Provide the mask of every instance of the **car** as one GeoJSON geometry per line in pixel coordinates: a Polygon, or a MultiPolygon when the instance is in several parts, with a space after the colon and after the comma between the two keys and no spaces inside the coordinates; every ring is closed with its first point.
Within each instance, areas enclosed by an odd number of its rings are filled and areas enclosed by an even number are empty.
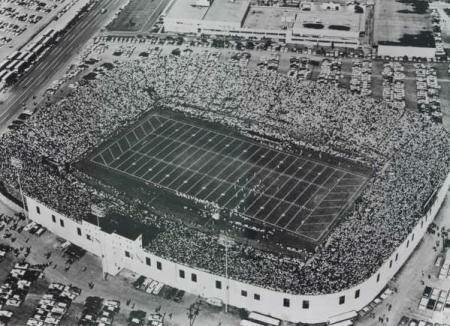
{"type": "Polygon", "coordinates": [[[26,325],[29,326],[43,326],[45,322],[34,319],[30,319],[28,320],[26,325]]]}
{"type": "Polygon", "coordinates": [[[0,317],[4,317],[11,318],[13,316],[13,312],[6,310],[0,310],[0,317]]]}
{"type": "Polygon", "coordinates": [[[30,266],[30,264],[25,262],[21,262],[23,263],[16,263],[14,266],[15,269],[20,269],[27,270],[30,266]]]}
{"type": "Polygon", "coordinates": [[[36,225],[36,222],[32,222],[28,224],[24,227],[23,231],[27,231],[26,232],[28,231],[36,225]]]}
{"type": "Polygon", "coordinates": [[[98,320],[101,322],[107,325],[111,325],[112,323],[112,319],[107,317],[102,317],[98,320]]]}
{"type": "Polygon", "coordinates": [[[21,300],[15,299],[11,298],[13,299],[9,299],[6,301],[6,305],[15,307],[19,307],[20,306],[22,302],[21,300]]]}
{"type": "Polygon", "coordinates": [[[18,119],[22,121],[27,120],[30,116],[30,115],[23,113],[21,113],[18,117],[18,119]]]}
{"type": "Polygon", "coordinates": [[[70,246],[71,243],[68,241],[66,241],[61,244],[61,249],[63,249],[63,250],[70,246]]]}
{"type": "Polygon", "coordinates": [[[36,235],[39,236],[43,235],[42,234],[46,232],[47,229],[45,227],[41,227],[36,231],[36,235]]]}
{"type": "Polygon", "coordinates": [[[13,120],[12,123],[16,125],[20,125],[24,124],[24,121],[20,120],[13,120]]]}
{"type": "Polygon", "coordinates": [[[52,317],[48,317],[45,319],[45,323],[48,324],[53,324],[55,325],[59,324],[59,320],[56,318],[52,317]]]}

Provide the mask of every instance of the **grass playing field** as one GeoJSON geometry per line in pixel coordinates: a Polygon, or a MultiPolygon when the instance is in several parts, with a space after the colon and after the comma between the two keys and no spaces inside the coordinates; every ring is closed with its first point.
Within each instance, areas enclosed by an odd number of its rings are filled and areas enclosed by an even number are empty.
{"type": "Polygon", "coordinates": [[[104,145],[89,158],[92,163],[127,176],[132,180],[144,182],[150,186],[155,185],[173,193],[182,193],[202,200],[217,203],[221,208],[237,212],[261,223],[268,224],[295,234],[312,241],[320,240],[355,196],[367,180],[367,176],[311,159],[282,152],[233,133],[207,127],[188,119],[157,113],[148,116],[135,125],[130,130],[104,145]]]}
{"type": "Polygon", "coordinates": [[[128,4],[125,7],[111,23],[107,27],[108,30],[113,31],[140,31],[146,27],[157,18],[160,12],[168,2],[164,0],[130,0],[128,4]]]}

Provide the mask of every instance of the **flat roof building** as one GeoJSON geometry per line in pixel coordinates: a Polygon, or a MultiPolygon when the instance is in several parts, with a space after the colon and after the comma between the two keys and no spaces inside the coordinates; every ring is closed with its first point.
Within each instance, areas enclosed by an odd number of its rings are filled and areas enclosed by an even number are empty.
{"type": "Polygon", "coordinates": [[[166,30],[175,32],[192,33],[197,33],[199,29],[206,28],[221,29],[239,29],[242,25],[246,14],[250,4],[248,0],[237,0],[233,1],[227,0],[214,0],[209,6],[199,5],[199,2],[195,0],[176,0],[171,6],[165,19],[166,30]]]}
{"type": "Polygon", "coordinates": [[[361,33],[365,31],[365,10],[361,13],[357,13],[354,5],[346,6],[336,3],[317,3],[305,2],[298,8],[283,7],[255,6],[250,4],[249,0],[215,0],[208,6],[197,6],[195,0],[176,0],[169,9],[164,21],[165,30],[169,32],[226,36],[235,36],[253,39],[270,38],[274,40],[294,44],[333,45],[348,47],[358,47],[361,33]]]}
{"type": "Polygon", "coordinates": [[[243,24],[249,8],[250,4],[249,0],[214,0],[203,18],[203,26],[213,26],[217,28],[219,26],[223,29],[237,29],[241,28],[243,24]]]}

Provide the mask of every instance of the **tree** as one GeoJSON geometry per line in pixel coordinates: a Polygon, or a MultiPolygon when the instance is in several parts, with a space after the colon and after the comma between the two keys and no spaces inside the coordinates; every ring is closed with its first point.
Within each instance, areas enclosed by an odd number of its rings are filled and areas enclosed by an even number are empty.
{"type": "Polygon", "coordinates": [[[360,6],[359,5],[355,5],[354,10],[354,12],[359,14],[364,13],[364,9],[360,6]]]}
{"type": "Polygon", "coordinates": [[[193,326],[197,317],[199,314],[200,310],[200,306],[201,302],[198,300],[197,300],[189,306],[187,314],[189,321],[189,326],[193,326]]]}
{"type": "Polygon", "coordinates": [[[178,48],[174,49],[171,53],[173,54],[171,55],[179,56],[181,54],[181,50],[178,48]]]}

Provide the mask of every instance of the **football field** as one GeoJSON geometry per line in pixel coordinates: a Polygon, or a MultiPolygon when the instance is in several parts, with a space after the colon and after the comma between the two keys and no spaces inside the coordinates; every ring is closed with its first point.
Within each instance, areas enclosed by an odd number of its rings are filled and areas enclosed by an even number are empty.
{"type": "Polygon", "coordinates": [[[132,178],[177,194],[184,194],[200,200],[216,203],[221,208],[235,212],[252,219],[298,235],[312,241],[320,240],[359,191],[367,179],[366,176],[305,157],[282,152],[238,135],[203,126],[193,121],[156,113],[146,117],[126,132],[93,154],[89,159],[94,163],[132,178]]]}

